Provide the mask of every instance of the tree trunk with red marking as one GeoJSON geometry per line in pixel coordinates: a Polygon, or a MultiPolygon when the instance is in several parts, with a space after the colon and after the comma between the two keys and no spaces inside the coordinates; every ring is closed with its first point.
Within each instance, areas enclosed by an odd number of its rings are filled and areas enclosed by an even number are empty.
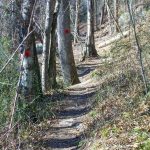
{"type": "Polygon", "coordinates": [[[67,0],[62,0],[61,2],[59,11],[58,16],[58,23],[57,27],[58,43],[59,54],[60,58],[61,66],[63,77],[65,84],[75,84],[79,83],[79,81],[75,64],[73,53],[71,37],[70,28],[70,16],[69,1],[67,0]]]}
{"type": "MultiPolygon", "coordinates": [[[[34,33],[31,33],[31,34],[25,41],[23,45],[22,57],[21,72],[21,76],[19,88],[22,96],[26,100],[30,102],[39,97],[40,94],[41,96],[41,87],[40,74],[38,61],[37,57],[35,44],[34,33]]],[[[24,37],[33,30],[32,23],[32,14],[34,10],[33,9],[35,1],[36,0],[23,0],[22,11],[22,28],[24,36],[24,37]]]]}

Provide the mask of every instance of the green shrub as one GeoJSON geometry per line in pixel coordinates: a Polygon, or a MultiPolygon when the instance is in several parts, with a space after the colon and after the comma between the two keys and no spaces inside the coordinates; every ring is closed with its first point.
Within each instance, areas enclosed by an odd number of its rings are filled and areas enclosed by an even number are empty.
{"type": "MultiPolygon", "coordinates": [[[[19,71],[18,70],[18,60],[16,55],[13,59],[4,70],[0,74],[0,130],[6,125],[9,119],[11,106],[12,101],[15,95],[16,87],[17,84],[19,71]]],[[[0,71],[10,57],[11,55],[10,50],[11,46],[11,42],[8,38],[4,37],[5,38],[0,38],[0,71]]]]}

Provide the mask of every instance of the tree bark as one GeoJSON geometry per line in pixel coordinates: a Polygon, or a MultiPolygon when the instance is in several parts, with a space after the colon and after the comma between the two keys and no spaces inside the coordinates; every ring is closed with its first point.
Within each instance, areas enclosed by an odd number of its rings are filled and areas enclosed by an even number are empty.
{"type": "Polygon", "coordinates": [[[105,7],[105,2],[103,0],[103,4],[101,1],[100,6],[101,6],[100,13],[100,27],[101,29],[101,25],[103,24],[104,17],[105,7]]]}
{"type": "Polygon", "coordinates": [[[86,42],[87,46],[86,53],[85,52],[85,57],[95,57],[97,56],[97,52],[95,46],[94,31],[94,0],[88,0],[87,3],[87,44],[86,42]]]}
{"type": "Polygon", "coordinates": [[[110,5],[110,1],[108,0],[106,0],[106,4],[108,16],[109,30],[109,35],[112,35],[113,32],[112,27],[112,22],[111,14],[110,10],[111,12],[110,8],[111,10],[110,5]]]}
{"type": "Polygon", "coordinates": [[[58,29],[57,33],[58,37],[58,46],[60,59],[62,72],[64,81],[67,84],[74,84],[79,83],[79,81],[75,64],[73,53],[71,37],[70,28],[70,16],[69,1],[65,0],[61,0],[60,9],[59,8],[58,19],[58,23],[57,27],[58,29]]]}
{"type": "Polygon", "coordinates": [[[116,32],[114,33],[119,32],[118,25],[117,27],[118,22],[118,18],[119,4],[119,0],[114,0],[114,20],[115,18],[114,23],[115,27],[114,32],[116,32]]]}
{"type": "Polygon", "coordinates": [[[77,36],[79,32],[79,10],[80,4],[80,0],[76,0],[76,10],[75,21],[74,34],[74,44],[78,43],[77,42],[77,36]]]}
{"type": "Polygon", "coordinates": [[[98,30],[99,29],[98,26],[99,25],[98,20],[98,16],[99,18],[98,13],[98,1],[96,0],[94,0],[94,7],[95,21],[95,29],[98,30]]]}
{"type": "Polygon", "coordinates": [[[44,35],[43,48],[43,55],[42,70],[42,91],[44,92],[48,91],[48,90],[50,86],[48,74],[48,65],[49,63],[48,59],[50,46],[50,37],[52,22],[53,19],[53,15],[55,7],[56,0],[47,0],[46,7],[46,12],[45,27],[44,35]]]}
{"type": "Polygon", "coordinates": [[[51,44],[49,56],[49,66],[48,71],[50,86],[51,88],[55,88],[57,83],[56,82],[56,48],[57,50],[56,44],[57,46],[56,41],[56,34],[57,20],[59,7],[59,3],[57,3],[53,17],[52,27],[51,34],[51,44]]]}
{"type": "MultiPolygon", "coordinates": [[[[38,61],[36,53],[35,42],[34,35],[32,32],[31,34],[26,40],[23,45],[21,49],[22,62],[21,67],[21,81],[19,87],[21,89],[21,93],[25,100],[30,101],[30,102],[38,97],[41,93],[41,87],[40,74],[38,61]]],[[[32,16],[35,0],[23,0],[22,11],[22,28],[23,38],[30,32],[33,30],[32,23],[32,16]]]]}

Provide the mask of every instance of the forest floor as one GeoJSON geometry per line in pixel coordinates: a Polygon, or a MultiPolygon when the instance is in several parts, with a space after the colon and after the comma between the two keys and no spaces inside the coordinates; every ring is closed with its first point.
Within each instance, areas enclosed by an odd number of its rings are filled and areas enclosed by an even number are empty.
{"type": "MultiPolygon", "coordinates": [[[[145,95],[143,91],[143,84],[141,81],[141,76],[139,72],[139,67],[136,55],[136,51],[131,43],[131,37],[128,37],[112,44],[99,49],[99,44],[110,38],[99,39],[99,32],[96,32],[96,48],[100,57],[87,59],[83,62],[78,61],[81,57],[81,49],[80,44],[74,47],[74,52],[78,73],[81,83],[63,89],[60,93],[48,96],[47,95],[47,100],[54,102],[53,107],[54,117],[43,121],[34,127],[34,132],[30,138],[30,141],[26,149],[33,150],[77,150],[81,149],[88,150],[150,150],[150,104],[149,102],[150,96],[149,92],[145,95]]],[[[145,62],[146,72],[149,68],[150,64],[146,59],[150,59],[150,56],[146,49],[143,48],[146,54],[145,62]]],[[[150,73],[148,72],[146,77],[150,77],[150,73]]],[[[143,40],[147,42],[147,39],[143,40]]],[[[145,45],[144,42],[141,44],[145,45]]]]}
{"type": "Polygon", "coordinates": [[[79,45],[77,45],[75,51],[74,49],[76,64],[77,62],[77,69],[80,82],[79,84],[71,86],[64,88],[63,92],[60,93],[55,95],[55,94],[49,98],[47,96],[47,100],[51,100],[51,98],[53,102],[54,100],[55,106],[53,110],[54,112],[54,118],[49,120],[46,120],[46,123],[41,123],[35,127],[36,132],[32,136],[33,141],[36,141],[34,145],[28,147],[28,149],[35,149],[40,150],[44,149],[46,150],[51,149],[58,150],[56,149],[63,150],[73,150],[77,149],[81,146],[82,140],[83,139],[85,139],[87,131],[88,131],[92,121],[91,121],[87,119],[88,115],[91,111],[94,103],[94,97],[99,88],[100,83],[95,79],[94,78],[93,79],[91,74],[103,63],[103,59],[101,58],[93,58],[87,59],[83,62],[78,61],[80,57],[81,59],[81,49],[79,45]]]}
{"type": "Polygon", "coordinates": [[[50,149],[69,150],[73,150],[78,149],[83,138],[84,139],[85,139],[87,131],[89,127],[90,123],[87,122],[87,119],[88,115],[92,108],[94,102],[93,98],[97,91],[99,86],[99,83],[95,80],[90,77],[91,76],[91,72],[93,71],[101,64],[102,60],[98,58],[92,58],[94,59],[89,59],[82,63],[78,64],[78,73],[80,80],[81,83],[71,86],[63,90],[63,96],[61,94],[53,97],[53,101],[57,102],[57,108],[54,109],[55,117],[55,119],[52,119],[49,123],[49,127],[38,133],[35,135],[41,140],[35,144],[36,149],[46,149],[46,150],[50,149]],[[58,97],[63,97],[62,99],[57,100],[58,97]]]}
{"type": "Polygon", "coordinates": [[[51,123],[49,129],[46,130],[44,135],[41,140],[38,144],[42,145],[47,149],[56,149],[73,150],[78,149],[81,140],[85,138],[85,135],[88,129],[87,116],[91,109],[93,101],[92,98],[95,93],[98,86],[97,82],[89,78],[88,80],[89,73],[93,70],[100,64],[100,60],[94,59],[87,62],[82,63],[78,68],[78,70],[80,78],[81,83],[77,85],[71,86],[63,91],[66,93],[62,100],[58,102],[59,104],[58,108],[55,109],[56,114],[55,112],[56,117],[55,118],[51,123]]]}

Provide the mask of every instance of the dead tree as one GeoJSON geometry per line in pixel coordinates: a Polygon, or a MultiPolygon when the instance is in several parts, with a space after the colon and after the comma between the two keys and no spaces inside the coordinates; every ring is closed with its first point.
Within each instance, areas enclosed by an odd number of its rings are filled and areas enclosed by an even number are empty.
{"type": "MultiPolygon", "coordinates": [[[[21,68],[21,81],[19,87],[22,97],[24,97],[26,100],[31,102],[32,101],[38,97],[41,92],[41,87],[40,74],[38,61],[36,51],[34,35],[32,32],[30,35],[25,41],[20,50],[21,54],[22,61],[21,68]]],[[[22,38],[23,38],[33,30],[32,19],[34,11],[34,8],[35,0],[23,0],[22,7],[22,23],[21,21],[22,26],[21,28],[23,36],[22,38]]]]}
{"type": "Polygon", "coordinates": [[[79,14],[80,4],[80,0],[76,0],[76,10],[75,19],[74,32],[74,44],[77,43],[77,37],[79,36],[77,36],[79,32],[79,14]]]}

